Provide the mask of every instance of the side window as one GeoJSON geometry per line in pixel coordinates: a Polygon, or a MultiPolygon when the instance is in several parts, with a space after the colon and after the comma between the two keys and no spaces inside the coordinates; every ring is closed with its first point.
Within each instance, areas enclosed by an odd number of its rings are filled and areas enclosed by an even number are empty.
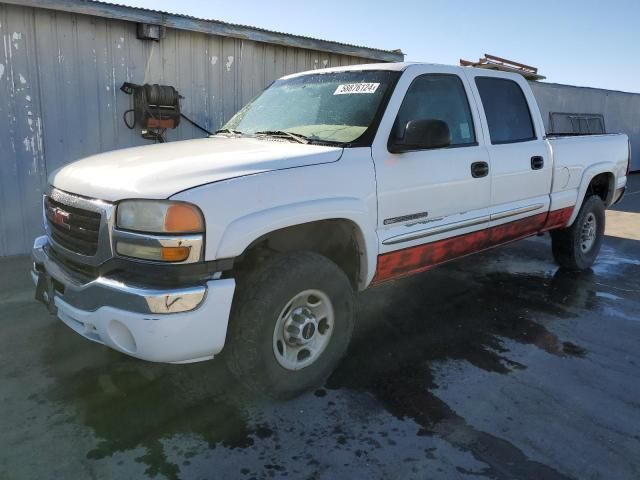
{"type": "Polygon", "coordinates": [[[447,122],[452,140],[450,146],[476,145],[473,122],[466,93],[461,80],[457,75],[445,74],[426,74],[416,78],[409,87],[399,111],[392,134],[394,139],[403,139],[407,121],[432,119],[447,122]]]}
{"type": "Polygon", "coordinates": [[[535,139],[533,124],[527,101],[519,85],[514,81],[502,78],[482,77],[476,77],[476,83],[486,115],[492,144],[512,143],[526,141],[535,139]]]}

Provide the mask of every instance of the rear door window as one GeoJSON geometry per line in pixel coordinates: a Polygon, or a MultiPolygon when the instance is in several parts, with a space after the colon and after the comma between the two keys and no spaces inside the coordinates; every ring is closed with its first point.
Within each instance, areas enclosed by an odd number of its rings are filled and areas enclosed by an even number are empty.
{"type": "Polygon", "coordinates": [[[502,78],[484,77],[476,77],[475,81],[479,92],[486,116],[492,144],[499,144],[521,142],[536,139],[532,119],[525,95],[519,85],[514,81],[502,78]]]}

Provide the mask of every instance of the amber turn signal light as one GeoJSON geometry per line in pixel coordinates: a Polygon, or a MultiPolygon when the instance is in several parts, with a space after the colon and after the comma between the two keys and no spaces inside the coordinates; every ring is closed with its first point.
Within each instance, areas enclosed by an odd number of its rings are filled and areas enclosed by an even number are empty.
{"type": "Polygon", "coordinates": [[[184,203],[176,203],[169,206],[166,212],[164,223],[165,232],[170,233],[196,233],[203,232],[204,228],[202,216],[198,208],[192,205],[184,203]]]}
{"type": "Polygon", "coordinates": [[[189,256],[190,252],[190,247],[162,247],[161,252],[162,260],[170,262],[178,262],[186,260],[189,256]]]}

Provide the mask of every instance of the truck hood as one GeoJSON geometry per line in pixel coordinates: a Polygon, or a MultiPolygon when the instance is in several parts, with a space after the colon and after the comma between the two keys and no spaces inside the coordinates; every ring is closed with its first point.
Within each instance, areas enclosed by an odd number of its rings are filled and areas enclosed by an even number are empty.
{"type": "Polygon", "coordinates": [[[151,145],[112,151],[92,156],[67,165],[53,172],[49,178],[49,183],[58,189],[84,196],[110,201],[115,201],[127,198],[167,198],[178,192],[209,183],[264,172],[338,161],[343,148],[301,144],[285,141],[251,138],[230,138],[218,136],[207,138],[151,145]]]}

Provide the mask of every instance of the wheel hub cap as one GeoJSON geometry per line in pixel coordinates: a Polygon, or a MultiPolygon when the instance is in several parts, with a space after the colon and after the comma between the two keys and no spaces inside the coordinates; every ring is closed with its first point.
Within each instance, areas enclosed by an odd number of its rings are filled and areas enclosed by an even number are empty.
{"type": "Polygon", "coordinates": [[[334,310],[330,298],[320,290],[311,289],[300,292],[287,302],[276,322],[273,337],[273,352],[279,364],[287,370],[299,370],[315,362],[325,350],[331,339],[334,327],[334,310]]]}
{"type": "Polygon", "coordinates": [[[596,218],[593,213],[589,213],[586,217],[581,229],[580,240],[580,246],[581,250],[585,253],[589,251],[592,247],[595,241],[597,233],[597,227],[596,218]]]}
{"type": "Polygon", "coordinates": [[[291,345],[303,345],[309,343],[313,338],[317,330],[317,321],[315,316],[309,308],[303,307],[299,307],[294,310],[285,323],[285,332],[284,337],[287,343],[291,345]]]}

